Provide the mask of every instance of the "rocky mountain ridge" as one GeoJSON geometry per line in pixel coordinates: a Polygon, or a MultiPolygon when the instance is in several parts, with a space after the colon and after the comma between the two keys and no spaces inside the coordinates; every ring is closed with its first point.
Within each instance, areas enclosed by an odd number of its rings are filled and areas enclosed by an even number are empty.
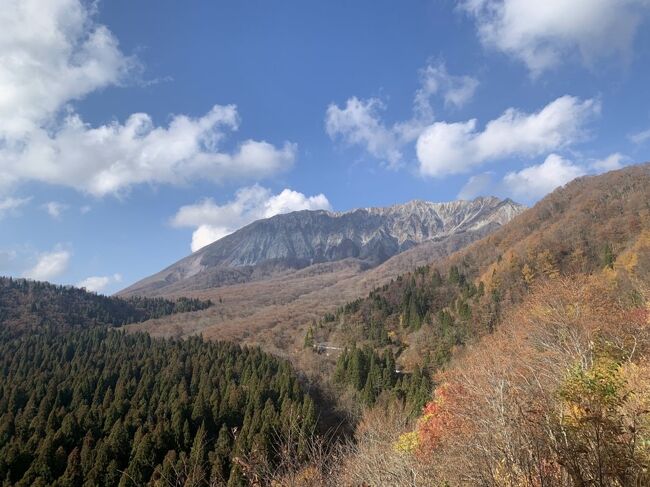
{"type": "Polygon", "coordinates": [[[317,211],[303,210],[256,221],[188,256],[158,273],[131,286],[120,293],[128,295],[139,294],[152,296],[190,290],[204,289],[259,279],[287,269],[299,269],[315,264],[352,258],[360,261],[365,267],[373,267],[400,253],[426,241],[439,241],[459,233],[482,231],[505,224],[526,208],[508,199],[502,200],[495,197],[480,197],[470,201],[462,200],[443,203],[435,203],[419,200],[383,208],[365,208],[342,212],[317,211]]]}

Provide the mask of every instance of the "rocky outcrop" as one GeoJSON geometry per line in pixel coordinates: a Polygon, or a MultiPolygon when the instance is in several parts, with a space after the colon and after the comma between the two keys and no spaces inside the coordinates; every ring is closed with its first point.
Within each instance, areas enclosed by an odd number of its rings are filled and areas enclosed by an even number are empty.
{"type": "Polygon", "coordinates": [[[393,256],[424,242],[437,241],[466,232],[485,232],[505,224],[526,208],[508,199],[503,200],[493,197],[480,197],[470,201],[462,200],[444,203],[415,201],[384,208],[364,208],[346,212],[310,211],[298,211],[257,221],[205,247],[156,274],[141,281],[124,290],[120,294],[162,295],[185,290],[196,290],[259,279],[291,269],[299,269],[315,264],[352,258],[360,261],[364,266],[373,267],[393,256]]]}

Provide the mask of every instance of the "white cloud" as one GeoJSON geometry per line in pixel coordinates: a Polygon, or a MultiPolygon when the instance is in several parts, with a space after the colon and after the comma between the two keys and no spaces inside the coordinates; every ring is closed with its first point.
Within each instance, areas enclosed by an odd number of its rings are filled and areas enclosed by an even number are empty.
{"type": "Polygon", "coordinates": [[[225,129],[237,129],[238,119],[235,106],[215,106],[205,115],[196,119],[182,115],[174,116],[167,127],[155,126],[149,116],[143,113],[131,115],[124,124],[113,123],[95,128],[88,127],[76,114],[67,117],[55,135],[42,130],[33,131],[27,144],[12,144],[0,150],[0,169],[8,181],[32,180],[73,187],[97,196],[118,193],[136,184],[149,183],[180,184],[196,178],[219,181],[229,178],[266,177],[293,165],[297,148],[294,144],[286,143],[281,149],[265,142],[247,140],[233,153],[220,152],[217,145],[225,136],[225,129]]]}
{"type": "Polygon", "coordinates": [[[480,195],[482,196],[486,196],[494,190],[493,185],[493,173],[488,172],[486,173],[482,173],[471,176],[462,188],[458,194],[458,199],[470,200],[480,195]]]}
{"type": "Polygon", "coordinates": [[[617,55],[623,58],[629,55],[636,31],[647,15],[650,4],[649,0],[547,0],[541,1],[519,0],[460,0],[460,7],[475,18],[479,36],[484,45],[501,51],[522,61],[534,77],[575,55],[579,55],[585,63],[591,65],[599,58],[617,55]]]}
{"type": "Polygon", "coordinates": [[[196,178],[219,181],[229,178],[263,178],[289,167],[295,159],[296,146],[288,142],[278,148],[264,141],[246,140],[232,153],[219,148],[227,133],[238,129],[239,119],[235,105],[216,105],[202,117],[173,116],[167,126],[157,126],[147,113],[134,113],[122,123],[116,121],[95,127],[85,123],[69,104],[103,87],[120,83],[135,62],[120,52],[116,39],[107,28],[95,22],[91,11],[79,0],[10,0],[0,12],[0,120],[0,189],[28,180],[71,187],[98,196],[120,193],[137,184],[150,183],[181,184],[196,178]]]}
{"type": "Polygon", "coordinates": [[[199,203],[181,207],[171,221],[172,225],[179,227],[194,227],[191,249],[195,251],[215,241],[256,220],[273,216],[278,214],[301,210],[330,209],[330,203],[324,195],[307,196],[302,193],[287,189],[277,194],[273,194],[270,190],[257,185],[239,189],[233,200],[222,205],[218,205],[211,199],[206,199],[199,203]]]}
{"type": "Polygon", "coordinates": [[[343,108],[333,103],[327,108],[325,120],[326,131],[332,140],[340,138],[347,144],[360,146],[372,156],[388,163],[389,167],[397,167],[403,158],[403,147],[417,138],[425,127],[434,121],[434,113],[430,98],[440,93],[446,105],[460,107],[472,99],[479,82],[470,76],[454,76],[449,74],[444,63],[427,65],[420,73],[420,88],[416,91],[413,102],[413,115],[410,119],[389,125],[384,122],[382,115],[386,108],[385,104],[378,98],[360,99],[356,97],[349,98],[343,108]]]}
{"type": "Polygon", "coordinates": [[[446,105],[461,107],[471,100],[479,84],[478,80],[469,76],[457,76],[449,74],[445,64],[441,62],[440,63],[427,65],[421,72],[421,87],[416,93],[414,102],[416,114],[422,114],[426,116],[420,118],[434,117],[431,111],[430,98],[434,95],[440,92],[446,105]]]}
{"type": "Polygon", "coordinates": [[[503,183],[509,192],[516,198],[520,198],[527,200],[540,198],[557,188],[578,177],[586,174],[586,169],[556,154],[550,154],[543,163],[527,167],[517,172],[510,172],[503,178],[503,183]]]}
{"type": "Polygon", "coordinates": [[[95,276],[89,277],[83,280],[77,284],[77,287],[85,289],[90,292],[99,292],[105,289],[109,284],[118,283],[122,281],[122,276],[117,273],[110,276],[95,276]]]}
{"type": "Polygon", "coordinates": [[[356,97],[348,98],[344,109],[332,104],[327,108],[326,117],[326,132],[333,139],[339,136],[349,145],[360,145],[375,158],[385,160],[389,165],[394,166],[401,160],[402,156],[400,148],[402,144],[398,132],[392,128],[387,127],[382,120],[381,113],[385,108],[383,102],[376,98],[361,100],[356,97]]]}
{"type": "Polygon", "coordinates": [[[628,157],[620,153],[613,153],[603,159],[595,160],[590,162],[589,167],[592,171],[599,172],[603,172],[610,171],[622,168],[629,160],[628,157]]]}
{"type": "Polygon", "coordinates": [[[42,207],[50,216],[55,219],[59,219],[64,211],[70,207],[68,205],[54,201],[50,201],[52,202],[45,203],[42,207]]]}
{"type": "Polygon", "coordinates": [[[133,60],[120,52],[117,40],[107,28],[94,22],[93,15],[80,0],[5,0],[0,13],[0,125],[0,136],[18,138],[28,134],[50,120],[69,101],[79,99],[96,90],[119,82],[133,64],[133,60]]]}
{"type": "Polygon", "coordinates": [[[49,280],[57,277],[64,273],[67,270],[71,255],[69,251],[57,248],[52,251],[43,253],[39,255],[35,266],[25,272],[24,277],[31,279],[43,281],[49,280]]]}
{"type": "Polygon", "coordinates": [[[602,159],[594,160],[572,161],[552,152],[542,163],[526,167],[518,171],[512,171],[508,173],[499,181],[494,181],[494,173],[490,172],[476,174],[470,177],[459,193],[459,198],[468,199],[481,195],[494,194],[511,197],[522,202],[529,203],[537,200],[559,187],[580,176],[591,174],[597,174],[621,168],[630,161],[629,157],[619,153],[614,153],[602,159]]]}
{"type": "Polygon", "coordinates": [[[19,208],[23,206],[29,202],[32,198],[20,198],[8,197],[0,200],[0,219],[2,219],[5,215],[13,213],[19,208]]]}
{"type": "Polygon", "coordinates": [[[535,156],[565,147],[582,139],[585,134],[584,125],[600,111],[600,105],[598,101],[591,99],[583,101],[571,96],[563,96],[553,101],[537,112],[528,114],[510,107],[498,118],[487,123],[483,132],[477,130],[477,121],[473,119],[466,122],[451,123],[439,122],[430,125],[418,138],[416,149],[422,175],[436,177],[467,172],[472,168],[491,160],[512,156],[535,156]]]}
{"type": "Polygon", "coordinates": [[[649,140],[650,140],[650,129],[648,129],[643,131],[629,135],[628,138],[633,142],[636,144],[642,144],[649,140]]]}
{"type": "Polygon", "coordinates": [[[88,213],[92,210],[92,207],[89,205],[82,205],[79,210],[82,215],[84,215],[88,213]]]}

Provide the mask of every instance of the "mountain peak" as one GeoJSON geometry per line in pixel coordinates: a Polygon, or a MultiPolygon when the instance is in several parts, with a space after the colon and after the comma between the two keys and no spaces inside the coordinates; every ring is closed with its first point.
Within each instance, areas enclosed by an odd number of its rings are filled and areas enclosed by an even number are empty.
{"type": "Polygon", "coordinates": [[[426,241],[444,239],[457,233],[486,231],[504,224],[526,208],[513,202],[493,197],[480,197],[469,201],[464,200],[436,203],[423,200],[414,200],[386,207],[359,208],[344,212],[332,212],[324,210],[302,210],[256,221],[205,247],[157,274],[141,281],[126,289],[121,293],[153,295],[166,293],[180,286],[184,289],[204,289],[230,283],[252,280],[279,270],[301,268],[314,264],[355,258],[365,266],[374,266],[399,253],[426,241]]]}

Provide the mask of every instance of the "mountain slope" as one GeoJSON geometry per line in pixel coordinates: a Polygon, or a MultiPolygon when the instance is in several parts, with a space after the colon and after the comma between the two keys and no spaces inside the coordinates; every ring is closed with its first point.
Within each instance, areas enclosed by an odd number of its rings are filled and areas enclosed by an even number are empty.
{"type": "MultiPolygon", "coordinates": [[[[401,276],[388,285],[373,290],[367,297],[342,306],[333,317],[324,319],[314,331],[316,341],[331,342],[341,346],[366,344],[374,348],[393,347],[398,354],[398,359],[406,368],[427,367],[433,370],[445,364],[457,348],[495,330],[508,310],[522,302],[533,287],[550,280],[591,274],[616,267],[616,263],[633,248],[642,245],[627,261],[646,281],[650,280],[650,251],[639,241],[647,238],[650,231],[650,164],[644,164],[598,176],[580,178],[557,190],[498,230],[444,259],[401,276]]],[[[635,301],[634,287],[621,281],[621,301],[635,301]]]]}
{"type": "Polygon", "coordinates": [[[318,410],[289,363],[253,348],[242,348],[233,343],[203,341],[199,338],[184,340],[155,340],[144,334],[127,334],[97,327],[66,332],[28,333],[13,337],[0,327],[0,475],[4,485],[32,486],[203,485],[249,485],[236,460],[252,456],[273,466],[282,442],[301,427],[310,432],[317,426],[318,410]]]}
{"type": "MultiPolygon", "coordinates": [[[[580,178],[560,188],[496,232],[437,263],[399,277],[393,283],[374,290],[367,298],[350,302],[333,315],[324,317],[305,338],[341,347],[347,345],[357,355],[372,355],[371,365],[392,350],[404,372],[427,370],[437,388],[409,432],[402,418],[383,413],[386,409],[377,408],[364,414],[353,451],[346,457],[338,484],[409,485],[416,475],[423,485],[564,485],[649,485],[650,449],[645,441],[650,431],[650,224],[650,164],[642,164],[599,176],[580,178]]],[[[353,393],[351,402],[380,403],[395,395],[392,383],[380,382],[371,367],[360,368],[347,351],[337,361],[334,377],[339,398],[353,393]]]]}
{"type": "Polygon", "coordinates": [[[373,267],[393,256],[426,241],[443,239],[458,234],[496,227],[508,221],[524,208],[511,201],[491,197],[445,203],[417,201],[385,208],[369,208],[340,213],[321,211],[299,211],[257,221],[209,245],[158,273],[139,282],[120,292],[124,295],[165,295],[251,281],[270,276],[287,269],[300,269],[311,265],[356,258],[364,267],[373,267]]]}
{"type": "Polygon", "coordinates": [[[212,302],[195,299],[179,298],[173,301],[161,298],[143,298],[139,297],[127,298],[109,297],[70,286],[59,286],[44,282],[0,277],[0,330],[5,329],[17,331],[50,328],[60,330],[75,327],[87,327],[95,325],[120,326],[130,323],[139,322],[167,315],[192,311],[203,310],[211,306],[212,302]]]}
{"type": "Polygon", "coordinates": [[[441,241],[429,241],[394,256],[373,269],[364,269],[358,260],[352,259],[314,265],[300,270],[288,271],[258,281],[222,286],[218,288],[189,292],[188,296],[210,300],[220,303],[206,310],[163,317],[132,325],[128,329],[146,331],[157,336],[183,336],[200,333],[206,338],[227,339],[262,345],[265,350],[283,354],[301,346],[304,326],[356,298],[367,295],[374,288],[388,283],[399,275],[420,266],[443,259],[459,249],[489,234],[493,229],[491,225],[476,231],[451,236],[441,241]]]}

